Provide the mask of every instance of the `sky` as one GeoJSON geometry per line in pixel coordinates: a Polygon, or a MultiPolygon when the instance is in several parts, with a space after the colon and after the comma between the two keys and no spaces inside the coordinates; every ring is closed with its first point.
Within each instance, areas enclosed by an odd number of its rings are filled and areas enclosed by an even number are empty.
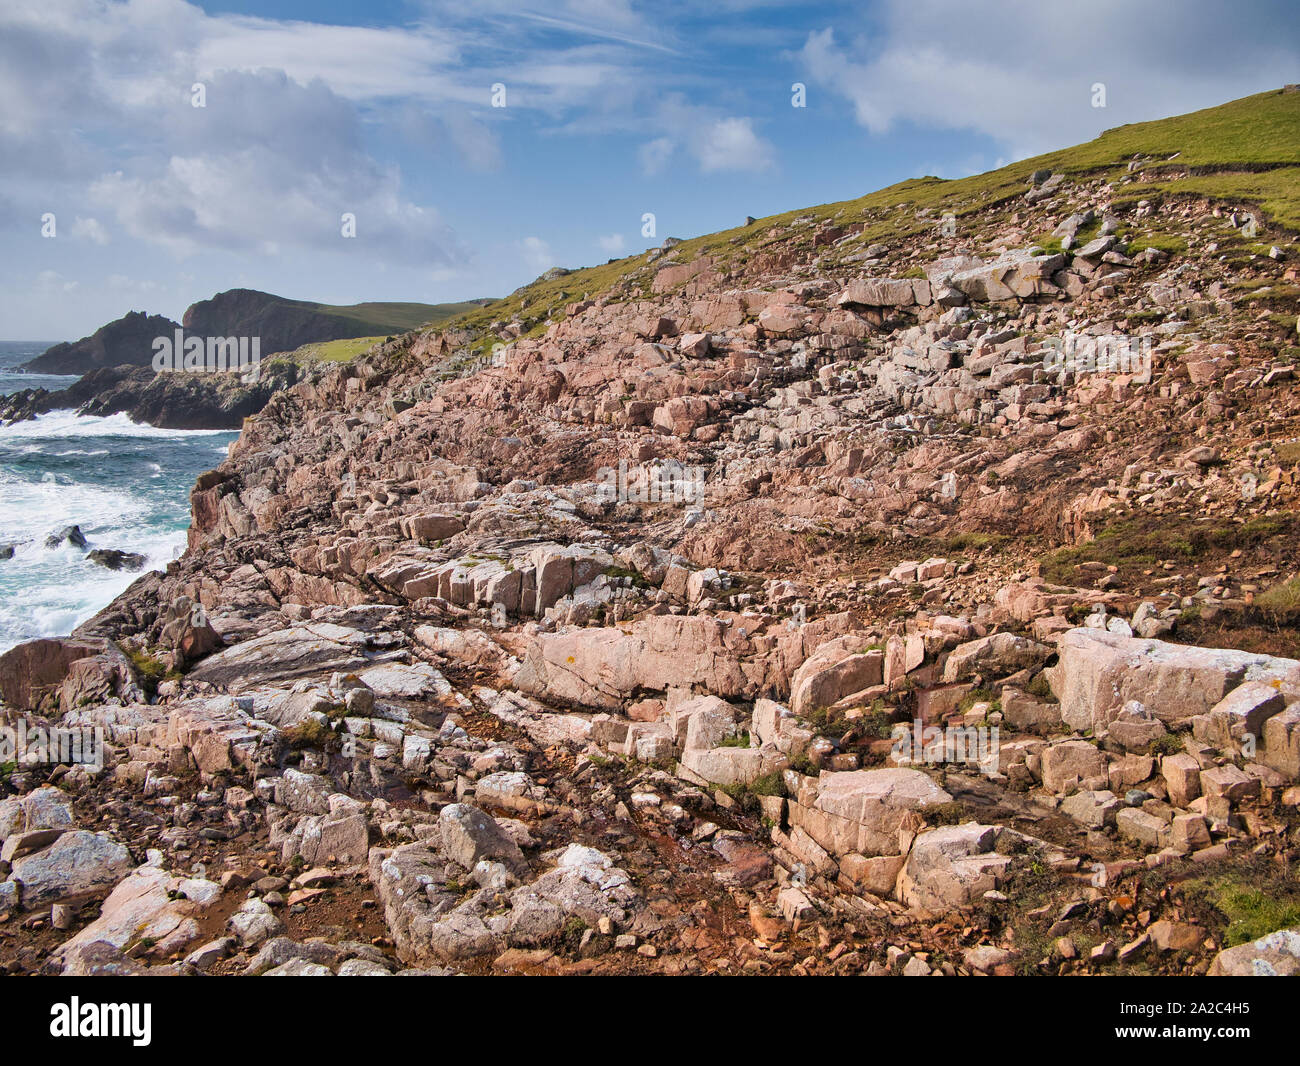
{"type": "Polygon", "coordinates": [[[859,196],[910,176],[960,177],[1094,137],[1112,126],[1192,111],[1300,80],[1300,22],[1294,0],[1215,1],[866,0],[827,4],[750,0],[556,0],[537,4],[466,0],[230,0],[4,0],[0,7],[0,340],[74,340],[133,309],[180,318],[188,304],[236,286],[334,304],[379,300],[438,302],[504,295],[554,266],[582,267],[782,211],[859,196]]]}

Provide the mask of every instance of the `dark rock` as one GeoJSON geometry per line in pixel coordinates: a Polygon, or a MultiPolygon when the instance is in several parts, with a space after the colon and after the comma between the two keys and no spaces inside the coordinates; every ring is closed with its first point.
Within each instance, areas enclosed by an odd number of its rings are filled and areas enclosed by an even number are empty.
{"type": "Polygon", "coordinates": [[[46,548],[55,549],[61,546],[65,541],[73,546],[84,549],[88,545],[85,537],[78,525],[71,525],[47,536],[45,543],[46,548]]]}
{"type": "Polygon", "coordinates": [[[87,556],[88,560],[109,569],[117,571],[124,570],[133,572],[142,569],[145,562],[145,556],[138,553],[125,552],[114,549],[96,549],[89,552],[87,556]]]}
{"type": "Polygon", "coordinates": [[[72,343],[63,343],[53,346],[41,355],[23,364],[21,368],[31,372],[51,374],[84,374],[98,368],[123,365],[148,366],[153,358],[153,340],[160,336],[171,336],[178,327],[176,322],[159,315],[149,316],[139,311],[132,311],[123,317],[102,327],[92,335],[72,343]]]}
{"type": "Polygon", "coordinates": [[[275,393],[297,382],[302,372],[295,363],[279,360],[261,365],[257,381],[245,383],[234,373],[154,373],[151,367],[123,366],[95,369],[67,389],[52,393],[42,389],[26,390],[0,399],[0,423],[26,420],[55,409],[72,409],[83,415],[106,416],[124,412],[135,422],[173,429],[241,429],[244,419],[258,413],[275,393]]]}

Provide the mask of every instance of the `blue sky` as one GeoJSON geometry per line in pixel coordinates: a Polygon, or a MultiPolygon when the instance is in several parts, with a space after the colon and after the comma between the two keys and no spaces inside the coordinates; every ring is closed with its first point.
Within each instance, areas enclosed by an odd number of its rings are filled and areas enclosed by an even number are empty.
{"type": "Polygon", "coordinates": [[[954,178],[1090,138],[1110,126],[1194,110],[1300,79],[1300,23],[1290,2],[1183,3],[888,0],[839,4],[722,0],[703,3],[564,0],[543,4],[433,0],[195,3],[178,0],[5,0],[0,24],[0,339],[75,339],[133,308],[179,317],[190,303],[237,285],[333,303],[379,300],[441,301],[505,294],[554,265],[582,266],[779,211],[852,197],[920,173],[954,178]],[[340,236],[343,213],[356,215],[356,238],[340,236]],[[806,107],[791,107],[794,83],[806,85],[806,107]],[[656,215],[655,239],[640,234],[645,212],[656,215]],[[192,107],[193,84],[203,84],[207,107],[192,107]],[[1091,105],[1097,82],[1106,85],[1106,108],[1091,105]],[[492,107],[492,86],[505,85],[505,107],[492,107]],[[41,236],[45,214],[55,216],[55,237],[41,236]]]}

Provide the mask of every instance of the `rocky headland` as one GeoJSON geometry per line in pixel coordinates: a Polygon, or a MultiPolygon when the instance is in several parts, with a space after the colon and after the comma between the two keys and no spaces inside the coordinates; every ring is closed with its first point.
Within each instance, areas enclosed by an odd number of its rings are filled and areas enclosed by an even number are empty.
{"type": "Polygon", "coordinates": [[[559,272],[441,328],[414,332],[275,392],[193,494],[188,551],[63,639],[31,642],[0,656],[6,721],[103,732],[102,766],[13,761],[0,776],[0,965],[12,973],[376,974],[422,972],[950,974],[1294,973],[1300,970],[1300,640],[1296,639],[1297,221],[1196,182],[1236,161],[1236,145],[1197,161],[1236,129],[1240,111],[1300,130],[1300,94],[1277,92],[954,183],[929,179],[662,248],[587,271],[559,272]]]}

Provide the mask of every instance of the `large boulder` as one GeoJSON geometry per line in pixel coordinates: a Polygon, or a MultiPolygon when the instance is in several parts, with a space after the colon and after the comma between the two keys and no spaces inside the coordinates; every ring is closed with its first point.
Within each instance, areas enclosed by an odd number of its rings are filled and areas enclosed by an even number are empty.
{"type": "Polygon", "coordinates": [[[926,810],[951,802],[952,796],[921,771],[902,768],[823,773],[815,782],[802,788],[789,805],[791,825],[800,827],[831,855],[855,853],[866,857],[901,854],[906,848],[904,836],[921,828],[926,810]]]}
{"type": "Polygon", "coordinates": [[[1213,960],[1209,972],[1210,976],[1300,976],[1300,926],[1276,931],[1254,941],[1223,950],[1213,960]]]}
{"type": "Polygon", "coordinates": [[[1008,831],[999,826],[968,824],[945,826],[921,833],[914,842],[898,879],[897,895],[900,901],[910,907],[937,913],[974,904],[988,891],[996,890],[1008,874],[1013,858],[996,851],[1000,836],[1008,831]]]}
{"type": "Polygon", "coordinates": [[[365,633],[354,628],[323,622],[310,622],[249,639],[208,657],[188,676],[193,681],[203,681],[236,694],[266,684],[332,672],[349,673],[372,664],[365,652],[368,639],[365,633]]]}
{"type": "Polygon", "coordinates": [[[143,694],[136,683],[130,660],[109,641],[97,638],[42,638],[18,645],[0,655],[0,700],[21,711],[65,712],[90,702],[101,702],[115,696],[125,701],[142,700],[143,694]]]}
{"type": "Polygon", "coordinates": [[[723,746],[706,749],[688,749],[682,754],[681,766],[707,782],[726,786],[751,784],[759,778],[785,769],[789,764],[789,758],[773,746],[765,745],[761,747],[739,747],[723,746]]]}
{"type": "Polygon", "coordinates": [[[1116,719],[1127,702],[1137,700],[1167,725],[1177,725],[1195,716],[1208,714],[1231,690],[1248,681],[1278,682],[1283,691],[1300,692],[1300,661],[1234,650],[1193,647],[1120,635],[1092,628],[1076,628],[1063,634],[1059,642],[1060,661],[1046,673],[1060,703],[1063,721],[1075,730],[1100,732],[1116,719]]]}
{"type": "Polygon", "coordinates": [[[349,865],[366,862],[369,848],[367,819],[359,803],[349,797],[339,794],[331,797],[330,810],[324,814],[304,816],[282,846],[282,856],[287,861],[296,854],[302,857],[308,867],[332,863],[349,865]]]}
{"type": "Polygon", "coordinates": [[[1056,289],[1050,280],[1053,274],[1065,265],[1065,256],[1058,254],[1033,256],[1028,250],[1016,250],[1005,253],[995,261],[955,271],[948,280],[950,285],[975,302],[996,302],[1031,298],[1037,295],[1055,293],[1056,289]]]}
{"type": "Polygon", "coordinates": [[[443,849],[448,857],[467,870],[472,870],[480,860],[500,861],[516,875],[525,872],[527,864],[519,847],[506,833],[492,816],[474,806],[459,803],[446,806],[440,813],[440,821],[443,849]]]}
{"type": "Polygon", "coordinates": [[[74,830],[62,833],[49,847],[15,860],[10,878],[20,885],[22,906],[29,911],[61,902],[74,902],[93,897],[110,889],[129,874],[134,864],[126,847],[106,834],[74,830]]]}
{"type": "Polygon", "coordinates": [[[950,683],[965,680],[976,674],[991,676],[1005,676],[1024,669],[1040,665],[1052,653],[1050,648],[1021,636],[1009,633],[996,633],[959,645],[950,653],[944,667],[943,680],[950,683]]]}
{"type": "Polygon", "coordinates": [[[750,627],[728,624],[725,620],[709,616],[654,615],[637,621],[629,632],[616,628],[576,628],[534,636],[512,681],[516,688],[540,698],[604,710],[621,710],[625,702],[642,690],[663,692],[670,688],[691,688],[727,699],[752,699],[764,690],[779,694],[790,682],[790,677],[816,646],[851,629],[852,617],[845,612],[816,620],[794,630],[782,626],[773,634],[759,634],[750,627]]]}
{"type": "Polygon", "coordinates": [[[850,282],[837,301],[838,306],[891,307],[908,307],[918,305],[928,305],[931,301],[930,282],[925,279],[906,279],[864,278],[850,282]]]}
{"type": "Polygon", "coordinates": [[[1041,754],[1041,767],[1043,788],[1056,795],[1076,785],[1086,784],[1092,779],[1105,779],[1107,765],[1104,753],[1091,743],[1083,740],[1069,740],[1046,747],[1041,754]]]}
{"type": "Polygon", "coordinates": [[[188,879],[176,877],[157,866],[146,865],[136,869],[116,886],[103,903],[99,916],[59,948],[58,955],[65,956],[95,942],[105,942],[121,950],[146,939],[155,943],[154,953],[162,955],[182,950],[201,933],[198,921],[222,894],[221,886],[205,879],[188,879]]]}
{"type": "Polygon", "coordinates": [[[796,671],[791,681],[791,707],[796,715],[804,715],[815,708],[832,706],[841,700],[883,683],[884,652],[877,650],[863,650],[866,638],[850,634],[822,644],[796,671]]]}

